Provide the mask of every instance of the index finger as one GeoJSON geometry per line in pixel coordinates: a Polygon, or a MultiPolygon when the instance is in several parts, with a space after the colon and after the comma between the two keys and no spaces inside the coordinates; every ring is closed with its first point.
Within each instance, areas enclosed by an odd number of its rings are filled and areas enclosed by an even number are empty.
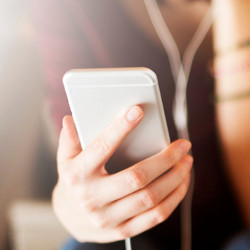
{"type": "Polygon", "coordinates": [[[82,154],[83,164],[87,167],[83,170],[91,173],[101,168],[99,167],[104,167],[104,165],[109,159],[119,146],[125,138],[139,123],[142,119],[143,115],[143,110],[138,106],[134,106],[128,110],[125,114],[118,118],[112,123],[91,143],[83,150],[82,154]]]}

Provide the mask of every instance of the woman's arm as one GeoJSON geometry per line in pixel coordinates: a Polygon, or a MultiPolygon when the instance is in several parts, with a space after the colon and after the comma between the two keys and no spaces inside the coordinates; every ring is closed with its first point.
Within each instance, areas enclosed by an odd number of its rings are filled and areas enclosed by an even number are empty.
{"type": "Polygon", "coordinates": [[[217,14],[214,27],[214,44],[216,55],[214,67],[216,75],[216,87],[217,103],[216,105],[218,128],[221,144],[227,166],[228,173],[242,212],[243,218],[247,225],[250,225],[250,48],[249,44],[250,38],[250,0],[214,0],[214,7],[217,14]]]}

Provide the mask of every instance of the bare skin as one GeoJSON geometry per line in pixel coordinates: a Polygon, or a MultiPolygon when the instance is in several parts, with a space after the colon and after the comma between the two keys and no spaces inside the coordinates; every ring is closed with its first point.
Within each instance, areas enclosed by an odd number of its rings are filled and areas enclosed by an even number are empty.
{"type": "Polygon", "coordinates": [[[191,146],[190,142],[183,140],[176,141],[157,154],[116,174],[110,175],[105,171],[105,164],[129,132],[133,130],[143,118],[143,112],[140,107],[134,106],[133,120],[129,119],[128,113],[118,118],[91,143],[86,149],[82,151],[72,117],[68,116],[63,119],[63,128],[61,132],[58,151],[58,167],[59,179],[53,193],[53,206],[57,215],[66,228],[78,241],[111,242],[134,236],[153,227],[167,219],[184,197],[188,188],[193,159],[188,153],[191,146]]]}

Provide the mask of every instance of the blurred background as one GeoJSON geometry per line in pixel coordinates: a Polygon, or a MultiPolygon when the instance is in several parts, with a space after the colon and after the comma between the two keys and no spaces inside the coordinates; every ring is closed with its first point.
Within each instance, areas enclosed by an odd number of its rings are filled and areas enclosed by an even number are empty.
{"type": "MultiPolygon", "coordinates": [[[[57,179],[56,166],[56,156],[57,140],[55,130],[52,124],[46,99],[45,78],[42,72],[42,66],[37,45],[36,34],[31,13],[31,0],[0,0],[0,250],[51,250],[59,248],[69,236],[58,222],[53,213],[50,202],[52,191],[57,179]]],[[[144,38],[142,33],[137,34],[137,29],[133,28],[132,22],[124,25],[123,21],[126,15],[124,15],[117,24],[111,27],[112,31],[106,41],[112,40],[112,34],[119,41],[111,44],[109,48],[114,47],[118,52],[125,45],[133,52],[138,50],[138,44],[133,42],[127,43],[127,34],[136,34],[136,39],[138,43],[144,38]],[[124,35],[119,37],[118,33],[124,35]]],[[[208,83],[210,78],[201,77],[202,72],[206,71],[205,67],[211,48],[204,43],[205,54],[197,59],[197,69],[202,69],[196,77],[208,83]]],[[[129,53],[120,61],[120,52],[113,59],[117,66],[130,65],[132,57],[129,53]]],[[[138,52],[139,57],[132,66],[139,66],[144,59],[144,51],[152,45],[149,40],[138,52]]],[[[99,8],[92,8],[96,21],[100,25],[102,18],[102,5],[98,5],[99,8]]],[[[91,57],[93,51],[89,52],[88,41],[84,44],[76,39],[76,46],[83,46],[83,55],[91,57]]],[[[114,22],[111,17],[104,26],[103,33],[107,31],[107,25],[114,22]]],[[[159,58],[165,63],[166,57],[157,49],[159,58]]],[[[98,58],[93,57],[93,61],[88,62],[88,66],[94,64],[99,63],[98,58]]],[[[59,69],[67,66],[67,60],[59,59],[63,63],[59,69]]],[[[82,65],[75,56],[77,61],[73,60],[70,64],[82,65]]],[[[96,5],[95,1],[84,1],[89,5],[96,5]]],[[[157,59],[152,61],[152,66],[156,68],[157,59]]],[[[69,54],[78,50],[69,50],[65,52],[69,54]]],[[[107,4],[105,12],[109,11],[109,4],[107,4]]],[[[70,26],[65,28],[66,32],[70,31],[70,26]]],[[[114,8],[112,14],[115,18],[116,13],[114,8]]],[[[51,47],[56,48],[57,42],[51,47]]],[[[63,46],[57,50],[64,50],[63,46]]],[[[204,87],[210,88],[208,84],[204,87]]],[[[52,23],[49,18],[48,23],[52,23]]]]}
{"type": "MultiPolygon", "coordinates": [[[[32,247],[32,243],[26,243],[39,235],[41,242],[45,240],[32,223],[37,223],[32,218],[33,215],[39,213],[38,220],[44,220],[43,215],[45,213],[50,214],[52,223],[50,227],[58,226],[56,220],[53,216],[49,203],[51,192],[56,180],[56,169],[55,158],[56,140],[53,136],[52,128],[48,121],[48,114],[44,97],[44,83],[40,68],[39,56],[36,46],[34,31],[29,10],[29,0],[0,0],[0,120],[0,249],[38,249],[38,245],[32,247]],[[34,234],[29,234],[29,231],[34,234]]],[[[50,224],[43,224],[49,233],[50,224]]],[[[41,249],[49,249],[48,247],[44,248],[41,244],[41,249]]],[[[56,248],[54,245],[51,249],[56,248]]]]}

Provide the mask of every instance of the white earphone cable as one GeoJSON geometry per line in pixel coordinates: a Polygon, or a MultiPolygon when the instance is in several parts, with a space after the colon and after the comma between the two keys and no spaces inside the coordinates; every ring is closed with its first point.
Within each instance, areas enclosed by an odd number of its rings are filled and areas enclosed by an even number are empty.
{"type": "Polygon", "coordinates": [[[160,39],[162,44],[167,52],[169,58],[170,64],[170,66],[174,80],[177,82],[178,77],[181,64],[181,60],[178,48],[165,22],[158,5],[156,1],[146,0],[144,0],[145,5],[149,16],[157,34],[160,39]]]}
{"type": "MultiPolygon", "coordinates": [[[[212,11],[210,8],[209,10],[200,24],[198,28],[187,47],[184,53],[182,62],[178,48],[165,22],[158,5],[155,0],[144,0],[149,16],[154,27],[161,41],[163,46],[169,57],[170,67],[176,84],[176,88],[175,101],[174,106],[177,105],[179,106],[177,107],[186,106],[183,100],[186,99],[186,89],[188,80],[194,57],[200,45],[208,31],[211,26],[213,20],[212,15],[212,11]]],[[[183,130],[186,125],[185,122],[187,116],[180,115],[181,108],[174,108],[174,118],[177,126],[177,130],[183,130]]]]}
{"type": "Polygon", "coordinates": [[[125,249],[128,250],[132,250],[131,239],[132,238],[128,238],[126,239],[125,240],[125,249]]]}
{"type": "MultiPolygon", "coordinates": [[[[188,126],[188,113],[186,95],[187,86],[190,73],[195,54],[200,46],[213,22],[212,8],[209,9],[187,47],[183,56],[183,60],[181,60],[180,54],[177,46],[164,20],[156,0],[144,0],[146,8],[152,23],[168,56],[171,70],[176,84],[175,97],[174,99],[173,112],[174,119],[179,138],[184,138],[189,139],[188,126]]],[[[182,232],[181,236],[182,250],[186,250],[191,249],[191,209],[194,184],[194,174],[193,172],[188,193],[182,205],[181,212],[181,218],[182,232]]]]}

